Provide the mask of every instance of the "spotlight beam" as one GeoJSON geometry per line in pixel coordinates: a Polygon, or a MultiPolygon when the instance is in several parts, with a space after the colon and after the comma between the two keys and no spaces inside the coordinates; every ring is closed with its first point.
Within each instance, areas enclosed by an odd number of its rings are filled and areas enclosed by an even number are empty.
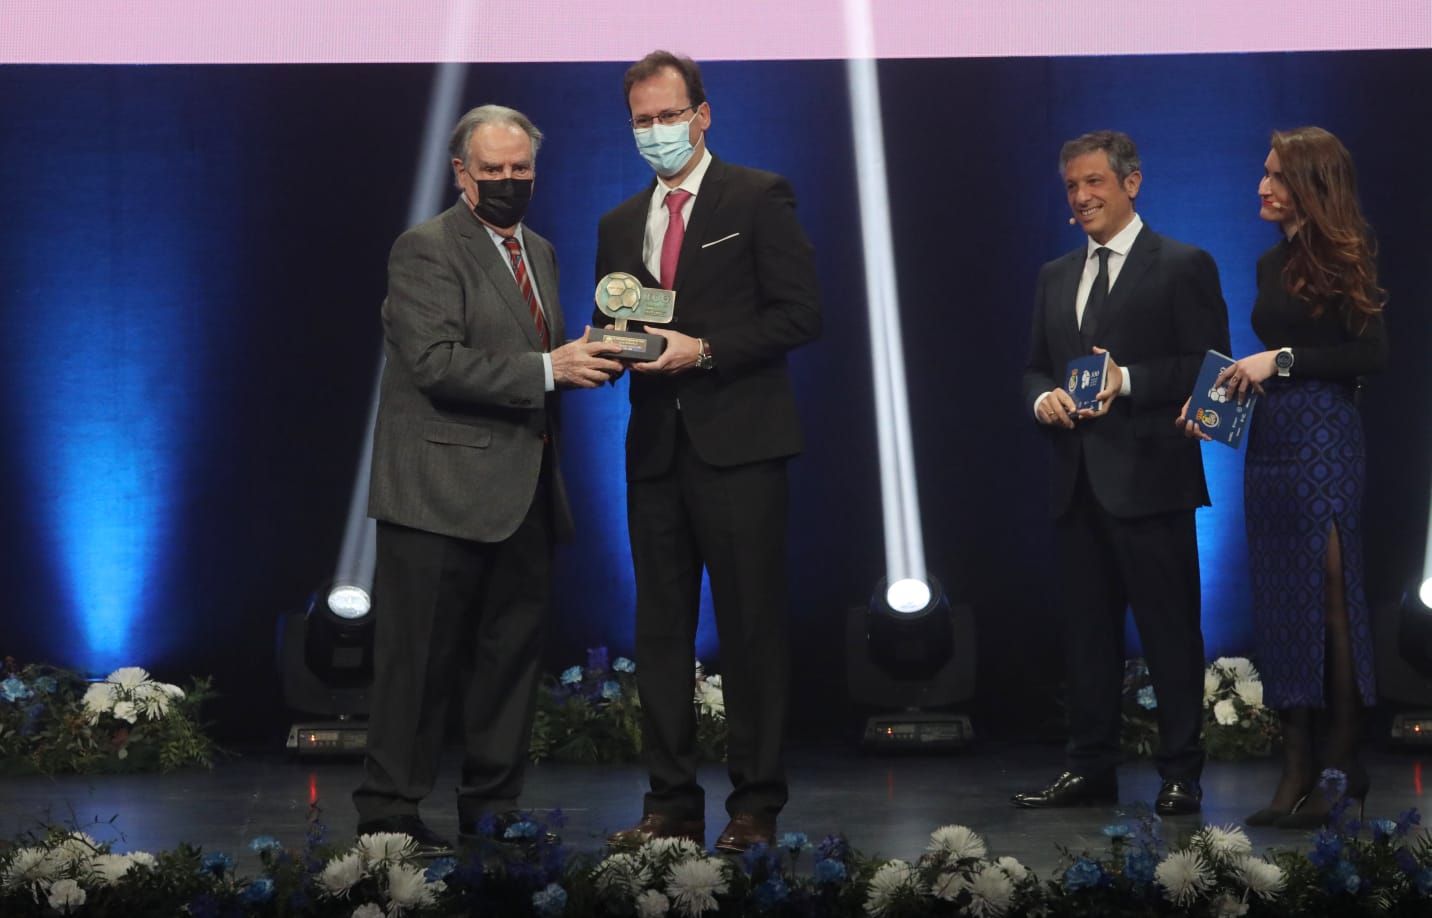
{"type": "MultiPolygon", "coordinates": [[[[412,188],[406,226],[414,226],[439,211],[445,192],[447,169],[446,151],[449,127],[456,122],[467,68],[465,63],[445,63],[437,65],[428,105],[428,114],[412,188]]],[[[385,361],[380,350],[364,438],[349,504],[345,531],[333,578],[335,585],[358,587],[371,596],[376,552],[376,524],[367,513],[374,431],[378,407],[380,385],[385,361]]],[[[455,23],[449,34],[459,34],[461,23],[455,23]]]]}
{"type": "Polygon", "coordinates": [[[890,585],[890,604],[901,611],[916,611],[930,601],[912,448],[889,209],[889,198],[872,15],[869,0],[843,0],[848,51],[847,68],[865,268],[880,469],[887,581],[890,585]]]}
{"type": "Polygon", "coordinates": [[[1425,607],[1432,610],[1432,501],[1430,501],[1427,531],[1422,579],[1418,593],[1420,600],[1425,607]]]}

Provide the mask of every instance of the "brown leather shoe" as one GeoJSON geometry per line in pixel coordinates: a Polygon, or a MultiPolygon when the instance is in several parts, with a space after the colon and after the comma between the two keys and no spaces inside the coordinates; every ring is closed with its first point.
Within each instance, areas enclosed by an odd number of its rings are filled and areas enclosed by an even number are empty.
{"type": "Polygon", "coordinates": [[[615,832],[608,836],[608,844],[614,847],[637,847],[656,838],[685,838],[704,848],[705,842],[705,826],[703,820],[684,820],[658,813],[649,813],[644,815],[639,823],[631,828],[615,832]]]}
{"type": "Polygon", "coordinates": [[[732,854],[743,854],[752,846],[760,842],[770,847],[774,840],[776,829],[776,821],[774,817],[760,814],[739,813],[732,816],[728,824],[719,837],[714,847],[718,852],[732,854]]]}

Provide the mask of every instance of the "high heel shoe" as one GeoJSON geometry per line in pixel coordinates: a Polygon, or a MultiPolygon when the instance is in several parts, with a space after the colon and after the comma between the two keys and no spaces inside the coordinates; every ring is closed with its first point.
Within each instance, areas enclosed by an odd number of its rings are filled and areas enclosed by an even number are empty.
{"type": "Polygon", "coordinates": [[[1244,823],[1249,826],[1257,827],[1274,825],[1281,819],[1296,813],[1303,805],[1309,796],[1309,792],[1303,792],[1288,810],[1275,807],[1266,807],[1244,818],[1244,823]]]}
{"type": "Polygon", "coordinates": [[[1333,810],[1339,802],[1347,801],[1343,813],[1355,806],[1359,822],[1364,818],[1366,797],[1370,789],[1370,777],[1364,768],[1357,767],[1355,772],[1348,775],[1346,788],[1341,798],[1329,800],[1326,794],[1308,794],[1287,814],[1276,819],[1273,824],[1279,828],[1298,830],[1309,830],[1326,826],[1333,810]]]}

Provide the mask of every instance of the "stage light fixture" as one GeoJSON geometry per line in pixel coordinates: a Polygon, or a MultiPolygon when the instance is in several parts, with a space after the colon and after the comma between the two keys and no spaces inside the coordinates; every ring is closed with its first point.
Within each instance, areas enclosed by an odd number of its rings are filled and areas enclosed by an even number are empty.
{"type": "Polygon", "coordinates": [[[1432,610],[1432,576],[1422,581],[1418,594],[1420,601],[1425,608],[1432,610]]]}
{"type": "Polygon", "coordinates": [[[373,673],[373,620],[366,591],[345,583],[316,590],[303,610],[281,615],[278,630],[278,661],[285,700],[290,709],[317,717],[293,723],[288,734],[287,748],[298,756],[359,754],[366,748],[368,699],[373,673]]]}
{"type": "Polygon", "coordinates": [[[877,713],[866,720],[861,746],[872,751],[939,751],[964,747],[974,738],[970,718],[962,713],[931,709],[950,707],[973,697],[976,670],[973,610],[968,605],[951,603],[937,579],[921,582],[928,592],[927,602],[915,608],[898,608],[889,600],[890,588],[884,580],[877,584],[868,604],[848,610],[846,630],[847,682],[852,701],[895,713],[877,713]]]}

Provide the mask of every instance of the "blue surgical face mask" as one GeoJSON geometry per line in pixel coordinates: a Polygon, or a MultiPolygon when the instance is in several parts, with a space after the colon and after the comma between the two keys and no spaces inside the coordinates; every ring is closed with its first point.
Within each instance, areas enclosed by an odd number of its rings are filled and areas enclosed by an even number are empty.
{"type": "Polygon", "coordinates": [[[639,153],[649,163],[659,176],[668,177],[676,174],[687,164],[694,152],[694,147],[689,138],[690,121],[670,125],[655,123],[646,130],[632,130],[639,153]]]}

